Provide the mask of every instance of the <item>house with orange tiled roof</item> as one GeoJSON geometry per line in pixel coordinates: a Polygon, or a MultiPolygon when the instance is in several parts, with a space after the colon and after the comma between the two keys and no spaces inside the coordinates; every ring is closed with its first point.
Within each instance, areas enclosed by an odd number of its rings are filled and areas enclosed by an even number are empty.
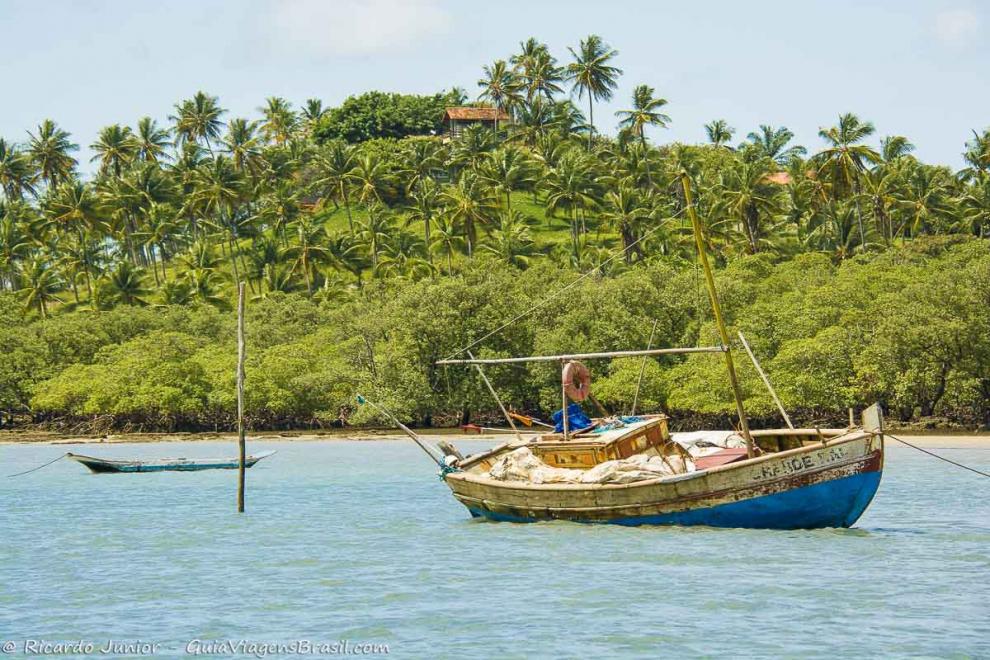
{"type": "Polygon", "coordinates": [[[494,130],[498,126],[502,126],[512,121],[508,112],[491,107],[460,106],[446,108],[442,119],[443,135],[448,138],[457,139],[469,125],[483,125],[494,130]]]}

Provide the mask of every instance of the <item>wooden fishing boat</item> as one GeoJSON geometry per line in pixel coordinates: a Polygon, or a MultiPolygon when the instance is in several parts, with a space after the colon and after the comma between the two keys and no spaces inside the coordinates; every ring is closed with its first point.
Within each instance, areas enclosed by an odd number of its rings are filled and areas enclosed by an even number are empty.
{"type": "Polygon", "coordinates": [[[553,520],[630,525],[704,525],[718,527],[786,529],[833,527],[848,527],[855,523],[872,500],[881,479],[884,449],[882,426],[876,406],[864,412],[864,426],[844,429],[790,429],[751,431],[758,455],[748,459],[745,453],[726,449],[695,461],[696,470],[659,478],[620,484],[532,483],[494,480],[488,473],[500,458],[524,445],[549,466],[587,469],[608,460],[624,459],[637,454],[660,456],[681,454],[684,450],[670,438],[665,416],[651,416],[607,434],[578,433],[565,440],[561,434],[546,434],[526,443],[507,443],[457,462],[457,469],[446,473],[443,480],[472,516],[501,521],[527,522],[553,520]]]}
{"type": "MultiPolygon", "coordinates": [[[[112,460],[69,453],[65,456],[82,464],[95,473],[124,473],[178,471],[196,471],[218,469],[236,469],[240,466],[238,459],[213,459],[167,458],[140,461],[124,460],[112,460]]],[[[250,468],[261,460],[274,454],[277,450],[270,450],[245,457],[245,468],[250,468]]]]}
{"type": "Polygon", "coordinates": [[[718,527],[793,529],[851,526],[860,518],[878,489],[883,469],[884,443],[881,411],[876,404],[864,410],[861,425],[855,425],[852,414],[846,429],[795,429],[773,387],[741,333],[740,340],[787,424],[787,429],[750,431],[735,370],[730,342],[706,251],[702,228],[694,209],[688,175],[681,173],[685,210],[689,216],[720,342],[717,346],[615,351],[579,354],[478,359],[468,350],[478,342],[460,350],[468,357],[439,360],[437,365],[470,365],[476,369],[518,439],[467,458],[445,441],[432,446],[392,417],[438,464],[443,480],[472,516],[501,521],[527,522],[553,520],[630,525],[704,525],[718,527]],[[578,403],[588,399],[607,415],[590,392],[590,371],[579,361],[701,353],[722,353],[739,421],[736,440],[694,453],[672,440],[665,415],[588,419],[578,403]],[[525,440],[510,415],[482,368],[486,365],[511,365],[530,362],[559,363],[561,370],[561,410],[554,415],[554,431],[525,440]]]}

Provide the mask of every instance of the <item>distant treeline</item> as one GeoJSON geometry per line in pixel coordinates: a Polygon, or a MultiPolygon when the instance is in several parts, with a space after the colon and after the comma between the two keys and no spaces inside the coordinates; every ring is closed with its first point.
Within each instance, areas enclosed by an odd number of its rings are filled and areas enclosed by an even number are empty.
{"type": "MultiPolygon", "coordinates": [[[[257,117],[230,117],[218,98],[202,91],[177,103],[164,123],[148,117],[103,128],[91,144],[95,174],[81,176],[72,135],[45,119],[23,141],[0,139],[0,407],[10,417],[161,428],[228,427],[233,397],[230,313],[237,281],[246,281],[251,297],[253,378],[250,410],[257,426],[294,426],[369,421],[349,403],[357,388],[379,397],[412,421],[449,420],[492,408],[470,372],[431,367],[433,361],[474,340],[580,273],[594,273],[559,306],[544,308],[478,347],[501,354],[644,347],[654,318],[660,320],[662,345],[709,343],[691,228],[686,221],[681,175],[690,177],[708,251],[718,266],[733,320],[748,331],[791,404],[810,420],[842,414],[848,404],[879,399],[899,418],[939,415],[972,422],[987,419],[986,255],[990,232],[990,130],[977,128],[959,142],[966,166],[959,171],[918,160],[907,136],[880,136],[872,123],[848,112],[820,131],[820,145],[801,146],[785,126],[752,126],[741,140],[724,119],[706,123],[707,144],[687,145],[659,140],[677,109],[646,82],[634,86],[626,108],[604,122],[595,105],[614,96],[622,75],[619,52],[592,34],[560,61],[535,38],[520,44],[518,52],[483,67],[476,88],[416,96],[369,91],[330,109],[314,98],[295,108],[286,98],[267,98],[257,117]],[[454,140],[439,135],[444,107],[469,103],[494,105],[502,120],[468,126],[454,140]],[[615,121],[614,139],[595,127],[615,121]]],[[[651,360],[644,395],[648,406],[711,416],[728,410],[717,359],[651,360]]],[[[492,370],[512,403],[545,413],[555,405],[552,368],[492,370]]],[[[628,403],[640,367],[629,361],[595,366],[599,396],[617,410],[628,403]]],[[[773,414],[755,380],[746,384],[755,412],[773,414]]]]}
{"type": "MultiPolygon", "coordinates": [[[[744,331],[791,412],[807,423],[841,422],[847,408],[879,401],[892,418],[905,421],[934,414],[952,422],[974,425],[990,422],[990,253],[984,240],[935,237],[877,254],[861,255],[836,266],[825,254],[806,254],[785,261],[766,254],[737,258],[717,275],[730,326],[744,331]]],[[[248,415],[253,428],[294,428],[383,422],[369,409],[354,405],[359,391],[416,424],[457,423],[482,415],[491,418],[498,409],[473,370],[433,364],[529,308],[576,275],[545,260],[523,272],[483,256],[466,266],[461,276],[434,280],[384,280],[316,300],[302,294],[279,294],[248,305],[248,415]]],[[[0,304],[0,408],[21,422],[47,423],[59,428],[169,430],[228,429],[233,427],[235,346],[233,314],[203,304],[149,308],[122,306],[110,311],[60,315],[44,321],[24,318],[17,305],[0,304]]],[[[501,356],[645,348],[654,322],[658,321],[655,347],[717,344],[699,272],[690,261],[658,261],[581,281],[556,302],[509,326],[475,348],[476,355],[501,356]]],[[[730,420],[733,408],[720,355],[699,354],[647,360],[639,410],[668,412],[678,420],[730,420]]],[[[546,416],[560,404],[558,366],[534,364],[487,368],[489,377],[509,405],[546,416]]],[[[612,412],[628,411],[642,363],[638,358],[591,362],[594,394],[612,412]]],[[[773,404],[742,353],[737,358],[748,410],[765,424],[775,420],[773,404]]]]}

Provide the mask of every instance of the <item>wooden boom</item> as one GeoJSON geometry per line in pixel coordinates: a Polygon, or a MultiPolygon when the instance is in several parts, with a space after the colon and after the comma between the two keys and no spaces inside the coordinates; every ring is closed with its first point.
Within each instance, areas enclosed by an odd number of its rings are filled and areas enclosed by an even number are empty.
{"type": "Polygon", "coordinates": [[[723,346],[715,346],[713,347],[697,347],[623,351],[575,354],[484,359],[456,359],[440,360],[435,363],[439,365],[471,364],[484,365],[532,362],[549,362],[565,360],[570,360],[631,357],[670,354],[701,353],[719,353],[726,352],[727,348],[723,346]]]}

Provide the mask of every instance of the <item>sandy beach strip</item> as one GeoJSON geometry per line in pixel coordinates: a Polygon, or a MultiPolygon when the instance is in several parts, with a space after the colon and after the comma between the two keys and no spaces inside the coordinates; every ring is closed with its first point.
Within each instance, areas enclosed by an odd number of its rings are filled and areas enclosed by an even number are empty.
{"type": "MultiPolygon", "coordinates": [[[[74,445],[211,441],[236,443],[237,437],[235,433],[138,433],[112,434],[104,436],[83,436],[34,431],[0,431],[0,444],[42,444],[70,446],[74,445]]],[[[335,429],[321,432],[306,431],[294,432],[265,432],[249,433],[248,442],[326,442],[349,441],[392,441],[407,440],[406,435],[390,430],[356,429],[335,429]]],[[[990,433],[938,432],[921,434],[894,430],[888,432],[918,446],[931,448],[990,449],[990,433]]],[[[425,438],[432,440],[442,439],[454,442],[459,440],[499,442],[514,439],[513,433],[465,433],[458,429],[432,429],[419,434],[425,438]]],[[[895,441],[888,440],[888,447],[904,446],[895,441]]]]}

